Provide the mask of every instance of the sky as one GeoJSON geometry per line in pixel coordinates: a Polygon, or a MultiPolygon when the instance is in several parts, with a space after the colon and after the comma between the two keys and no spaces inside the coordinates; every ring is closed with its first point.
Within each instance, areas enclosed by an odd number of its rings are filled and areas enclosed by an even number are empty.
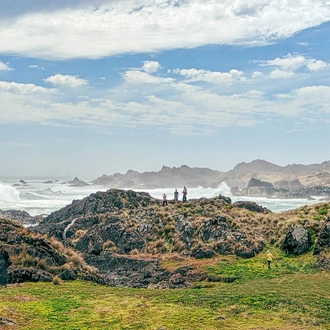
{"type": "Polygon", "coordinates": [[[105,1],[79,0],[0,0],[0,176],[60,176],[93,179],[104,174],[125,173],[129,168],[140,172],[160,170],[163,165],[174,167],[184,165],[228,171],[238,163],[261,159],[283,166],[295,163],[305,164],[320,163],[330,158],[330,0],[312,0],[127,0],[105,1]]]}

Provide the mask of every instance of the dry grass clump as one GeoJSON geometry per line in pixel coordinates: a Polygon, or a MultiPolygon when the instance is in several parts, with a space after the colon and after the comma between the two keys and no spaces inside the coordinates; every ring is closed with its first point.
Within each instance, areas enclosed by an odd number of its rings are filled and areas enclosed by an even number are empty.
{"type": "Polygon", "coordinates": [[[49,241],[53,247],[54,248],[58,250],[63,251],[65,249],[62,243],[55,238],[53,237],[52,236],[49,240],[49,241]]]}
{"type": "Polygon", "coordinates": [[[147,248],[147,251],[152,254],[163,253],[165,253],[169,251],[170,249],[167,244],[166,240],[162,238],[150,243],[147,248]]]}
{"type": "Polygon", "coordinates": [[[53,281],[52,281],[54,285],[60,285],[61,281],[60,277],[57,275],[53,277],[53,281]]]}
{"type": "Polygon", "coordinates": [[[70,262],[72,262],[74,266],[79,267],[79,268],[85,264],[85,262],[83,258],[77,254],[76,253],[74,254],[70,257],[70,262]]]}

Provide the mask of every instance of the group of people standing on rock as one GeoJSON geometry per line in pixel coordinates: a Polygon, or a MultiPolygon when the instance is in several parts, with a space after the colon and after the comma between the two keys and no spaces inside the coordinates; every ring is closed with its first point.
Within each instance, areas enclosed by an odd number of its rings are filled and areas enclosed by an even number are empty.
{"type": "MultiPolygon", "coordinates": [[[[187,200],[187,189],[185,185],[182,192],[182,202],[186,202],[187,200]]],[[[176,188],[174,192],[174,201],[176,204],[179,200],[179,193],[176,188]]],[[[167,196],[165,192],[163,195],[163,206],[168,205],[167,198],[167,196]]]]}

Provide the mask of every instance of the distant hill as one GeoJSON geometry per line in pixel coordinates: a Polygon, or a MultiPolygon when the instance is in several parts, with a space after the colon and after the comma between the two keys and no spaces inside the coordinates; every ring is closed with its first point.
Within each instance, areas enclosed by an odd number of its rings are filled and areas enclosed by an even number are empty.
{"type": "Polygon", "coordinates": [[[193,187],[203,186],[204,187],[216,187],[220,177],[222,177],[223,172],[218,171],[205,168],[191,168],[185,164],[179,167],[172,167],[163,166],[161,170],[157,172],[146,172],[140,173],[129,169],[126,174],[121,174],[117,173],[112,175],[103,175],[92,182],[95,185],[101,185],[113,188],[159,188],[170,187],[177,188],[186,185],[193,187]]]}
{"type": "Polygon", "coordinates": [[[91,182],[92,184],[105,186],[109,188],[132,188],[136,189],[141,188],[177,188],[185,186],[194,187],[218,187],[221,182],[225,182],[232,188],[236,188],[240,189],[247,188],[249,181],[253,178],[271,183],[276,188],[292,190],[292,188],[311,188],[317,186],[321,186],[330,187],[330,161],[326,161],[320,164],[312,164],[308,165],[294,164],[284,166],[280,166],[267,161],[258,159],[248,163],[243,162],[238,164],[228,172],[223,172],[206,168],[192,168],[186,165],[178,167],[172,167],[163,166],[159,172],[145,172],[141,173],[133,170],[128,170],[126,174],[116,173],[112,175],[103,175],[91,182]]]}

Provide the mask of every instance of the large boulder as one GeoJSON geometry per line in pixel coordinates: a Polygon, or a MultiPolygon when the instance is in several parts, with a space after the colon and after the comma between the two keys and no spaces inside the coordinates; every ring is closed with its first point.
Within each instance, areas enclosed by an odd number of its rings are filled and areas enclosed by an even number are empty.
{"type": "Polygon", "coordinates": [[[307,229],[300,225],[297,225],[291,228],[290,228],[286,235],[284,240],[281,245],[281,249],[287,253],[289,254],[296,255],[300,255],[308,251],[312,245],[313,244],[312,239],[310,233],[307,229]]]}
{"type": "Polygon", "coordinates": [[[319,267],[328,270],[330,269],[330,218],[328,218],[325,223],[323,227],[319,233],[314,251],[314,254],[317,255],[317,262],[319,267]]]}
{"type": "Polygon", "coordinates": [[[7,273],[6,280],[7,278],[7,283],[20,283],[28,281],[37,282],[51,282],[53,278],[52,274],[43,270],[39,269],[35,269],[30,267],[24,267],[16,268],[12,266],[11,266],[7,269],[7,273]]]}

